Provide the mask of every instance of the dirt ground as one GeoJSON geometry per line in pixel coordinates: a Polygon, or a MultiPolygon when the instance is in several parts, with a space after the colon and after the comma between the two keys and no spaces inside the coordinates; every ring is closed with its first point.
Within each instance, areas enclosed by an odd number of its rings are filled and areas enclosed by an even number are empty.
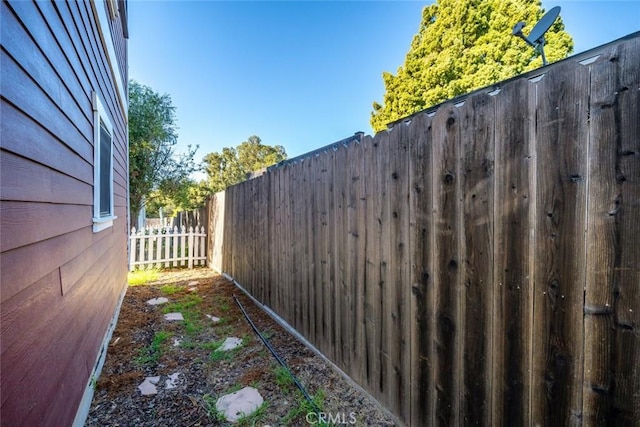
{"type": "Polygon", "coordinates": [[[263,406],[251,416],[239,421],[236,425],[277,426],[285,425],[300,426],[313,424],[320,425],[317,414],[311,413],[313,406],[307,402],[290,377],[278,363],[249,325],[232,296],[236,295],[256,326],[272,345],[313,399],[314,403],[329,420],[330,414],[336,425],[392,426],[395,422],[372,399],[358,390],[251,301],[245,294],[229,281],[207,269],[161,271],[155,280],[142,285],[130,286],[124,299],[117,325],[109,345],[107,356],[101,375],[95,385],[95,394],[85,426],[198,426],[231,425],[215,409],[215,403],[220,396],[247,386],[255,387],[265,400],[263,406]],[[149,376],[161,376],[157,394],[144,396],[137,387],[149,376]],[[244,341],[238,349],[226,353],[216,349],[229,336],[240,337],[244,341]],[[170,374],[180,373],[175,389],[165,389],[165,382],[170,374]],[[181,312],[186,320],[175,322],[164,320],[164,313],[181,312]],[[166,297],[170,302],[153,307],[145,302],[155,297],[166,297]],[[207,315],[221,318],[215,324],[207,315]]]}

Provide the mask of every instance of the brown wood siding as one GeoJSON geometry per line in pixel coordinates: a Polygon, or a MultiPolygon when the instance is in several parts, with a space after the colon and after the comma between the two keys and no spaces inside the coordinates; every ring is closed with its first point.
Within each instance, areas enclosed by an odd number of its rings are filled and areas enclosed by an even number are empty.
{"type": "Polygon", "coordinates": [[[640,388],[640,287],[640,90],[640,37],[639,33],[588,53],[596,58],[585,65],[574,57],[521,77],[415,115],[372,137],[354,139],[269,169],[264,176],[229,188],[211,207],[224,211],[223,239],[222,256],[222,269],[270,307],[409,426],[455,425],[515,426],[528,425],[637,425],[640,418],[638,395],[640,388]],[[269,212],[268,234],[255,230],[263,212],[269,212]],[[266,267],[269,290],[255,275],[266,267]],[[267,247],[269,258],[259,261],[267,247]]]}
{"type": "MultiPolygon", "coordinates": [[[[127,125],[105,50],[98,34],[98,26],[89,2],[59,2],[3,1],[0,6],[1,22],[0,130],[2,134],[0,157],[0,203],[1,339],[1,425],[69,425],[74,417],[120,295],[126,287],[127,261],[127,125]],[[114,129],[114,199],[116,219],[112,227],[97,233],[92,232],[93,200],[93,113],[91,99],[93,90],[100,94],[114,129]]],[[[110,25],[123,87],[127,87],[126,41],[120,23],[110,25]]]]}

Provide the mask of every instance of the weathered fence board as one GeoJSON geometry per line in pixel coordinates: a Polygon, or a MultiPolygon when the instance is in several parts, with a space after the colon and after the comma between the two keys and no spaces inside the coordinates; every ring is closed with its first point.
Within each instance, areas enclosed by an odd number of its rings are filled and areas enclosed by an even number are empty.
{"type": "Polygon", "coordinates": [[[461,110],[462,129],[461,144],[466,148],[463,152],[461,173],[465,230],[462,257],[466,267],[463,278],[464,290],[464,332],[463,355],[462,418],[463,424],[472,423],[490,426],[490,383],[488,374],[491,370],[491,322],[493,295],[489,287],[493,280],[492,258],[494,249],[493,245],[494,219],[494,161],[495,130],[493,119],[495,112],[494,98],[486,93],[467,101],[461,110]]]}
{"type": "Polygon", "coordinates": [[[413,425],[634,425],[639,418],[640,360],[639,316],[640,310],[640,172],[640,46],[636,37],[602,49],[597,60],[583,65],[572,59],[541,69],[541,78],[516,78],[487,91],[445,103],[436,110],[418,114],[373,137],[358,137],[267,170],[267,174],[231,188],[211,201],[209,217],[221,235],[209,239],[219,265],[302,334],[405,423],[413,425]]]}
{"type": "Polygon", "coordinates": [[[434,224],[430,219],[433,211],[433,190],[431,184],[430,173],[432,169],[432,120],[426,115],[419,115],[412,120],[409,137],[410,144],[409,151],[409,211],[410,231],[409,242],[411,265],[410,271],[412,295],[409,318],[415,322],[411,329],[411,367],[410,388],[411,418],[416,425],[428,425],[433,423],[435,397],[433,364],[434,308],[433,270],[434,262],[433,252],[434,224]]]}
{"type": "Polygon", "coordinates": [[[535,133],[536,137],[537,177],[536,201],[537,211],[535,227],[536,232],[534,318],[534,353],[540,356],[534,359],[534,380],[532,394],[535,404],[533,424],[556,425],[573,425],[580,420],[582,409],[582,372],[583,312],[586,263],[584,237],[586,226],[587,128],[588,95],[589,67],[575,67],[567,62],[554,73],[547,73],[534,87],[537,101],[535,133]]]}

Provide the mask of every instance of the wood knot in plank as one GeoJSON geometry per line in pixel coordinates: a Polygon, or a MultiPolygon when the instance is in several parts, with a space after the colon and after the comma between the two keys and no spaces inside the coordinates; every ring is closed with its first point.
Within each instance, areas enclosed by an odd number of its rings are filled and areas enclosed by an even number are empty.
{"type": "Polygon", "coordinates": [[[455,178],[454,174],[450,172],[446,172],[443,177],[443,181],[445,184],[449,184],[453,183],[455,178]]]}

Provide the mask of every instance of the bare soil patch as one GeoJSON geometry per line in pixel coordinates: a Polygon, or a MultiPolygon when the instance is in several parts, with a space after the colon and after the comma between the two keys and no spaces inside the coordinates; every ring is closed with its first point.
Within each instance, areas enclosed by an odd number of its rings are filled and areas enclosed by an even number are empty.
{"type": "Polygon", "coordinates": [[[229,426],[214,409],[218,397],[247,386],[256,387],[266,402],[257,413],[235,425],[303,426],[317,423],[317,415],[307,416],[310,406],[247,322],[233,298],[237,297],[255,324],[294,373],[323,412],[344,425],[391,426],[395,421],[370,398],[354,387],[323,360],[284,329],[232,283],[208,269],[163,271],[154,282],[128,288],[100,378],[96,382],[96,389],[86,426],[229,426]],[[149,376],[161,376],[156,395],[143,396],[137,387],[149,376]],[[216,347],[228,336],[243,338],[243,344],[239,349],[228,352],[216,351],[216,347]],[[164,321],[164,313],[181,311],[186,319],[182,322],[164,321]],[[166,390],[165,381],[176,372],[181,373],[176,388],[166,390]],[[154,306],[145,303],[155,297],[167,297],[170,303],[154,306]],[[188,283],[198,281],[195,290],[189,290],[188,283]],[[221,321],[215,324],[207,315],[219,317],[221,321]]]}

